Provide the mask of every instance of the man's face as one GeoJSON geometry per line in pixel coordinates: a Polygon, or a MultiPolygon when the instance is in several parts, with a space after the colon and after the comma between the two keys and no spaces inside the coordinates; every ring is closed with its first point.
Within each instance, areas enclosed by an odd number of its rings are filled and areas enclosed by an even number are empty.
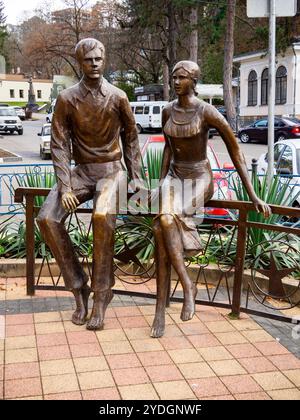
{"type": "Polygon", "coordinates": [[[99,79],[102,75],[104,70],[105,62],[104,57],[104,53],[98,48],[92,50],[85,54],[85,55],[81,61],[81,67],[83,72],[85,76],[91,79],[99,79]]]}

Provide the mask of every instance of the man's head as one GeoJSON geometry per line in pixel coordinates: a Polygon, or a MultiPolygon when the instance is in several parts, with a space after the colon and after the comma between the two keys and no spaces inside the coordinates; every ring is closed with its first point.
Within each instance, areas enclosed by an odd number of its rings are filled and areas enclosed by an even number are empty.
{"type": "Polygon", "coordinates": [[[103,74],[105,63],[105,48],[103,44],[99,41],[95,39],[91,38],[87,38],[78,42],[75,48],[76,59],[77,59],[80,65],[85,77],[92,79],[98,79],[103,74]]]}

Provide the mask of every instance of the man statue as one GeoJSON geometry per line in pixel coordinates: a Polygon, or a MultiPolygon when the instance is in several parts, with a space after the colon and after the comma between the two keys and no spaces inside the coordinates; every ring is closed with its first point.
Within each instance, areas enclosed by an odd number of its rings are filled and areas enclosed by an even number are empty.
{"type": "Polygon", "coordinates": [[[76,57],[82,69],[83,77],[79,83],[61,92],[58,96],[52,121],[51,152],[58,184],[53,188],[39,213],[37,220],[44,238],[51,250],[61,270],[66,288],[75,295],[76,309],[72,317],[72,323],[82,326],[86,321],[90,289],[87,284],[88,278],[77,257],[64,224],[69,213],[75,210],[78,205],[91,199],[95,200],[92,217],[93,235],[93,258],[91,287],[94,294],[94,302],[91,316],[87,324],[87,329],[96,330],[103,328],[105,311],[113,296],[111,288],[114,284],[113,262],[114,250],[114,233],[117,210],[115,204],[120,180],[125,169],[121,163],[122,154],[119,139],[121,137],[125,163],[134,188],[141,186],[141,158],[135,121],[126,94],[103,79],[103,72],[105,64],[105,49],[102,43],[94,39],[88,38],[80,41],[75,48],[76,57]],[[71,150],[75,163],[75,169],[70,168],[71,150]]]}

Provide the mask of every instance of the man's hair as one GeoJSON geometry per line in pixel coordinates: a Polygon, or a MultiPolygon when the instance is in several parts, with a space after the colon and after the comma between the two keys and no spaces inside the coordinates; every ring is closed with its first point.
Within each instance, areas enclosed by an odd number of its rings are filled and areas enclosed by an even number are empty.
{"type": "Polygon", "coordinates": [[[78,42],[75,48],[75,52],[76,58],[79,62],[83,59],[86,54],[96,48],[100,49],[104,56],[105,54],[105,48],[103,44],[99,41],[93,38],[85,38],[78,42]]]}

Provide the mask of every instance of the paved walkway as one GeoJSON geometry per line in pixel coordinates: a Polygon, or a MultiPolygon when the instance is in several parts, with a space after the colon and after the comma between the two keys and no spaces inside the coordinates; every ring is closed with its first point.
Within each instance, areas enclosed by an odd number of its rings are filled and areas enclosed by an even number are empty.
{"type": "MultiPolygon", "coordinates": [[[[227,318],[228,310],[198,305],[195,317],[190,322],[182,322],[180,318],[181,304],[172,304],[167,311],[167,323],[165,336],[160,339],[149,338],[149,334],[155,307],[153,302],[146,299],[115,296],[107,312],[104,331],[91,332],[70,322],[73,302],[68,292],[37,291],[35,298],[25,296],[25,279],[0,279],[0,361],[0,398],[11,399],[94,399],[100,400],[137,399],[163,400],[168,399],[300,399],[300,360],[250,317],[243,314],[240,320],[232,321],[227,318]]],[[[153,292],[155,288],[153,283],[136,287],[141,291],[153,292]]],[[[118,288],[125,287],[119,284],[118,288]]]]}

